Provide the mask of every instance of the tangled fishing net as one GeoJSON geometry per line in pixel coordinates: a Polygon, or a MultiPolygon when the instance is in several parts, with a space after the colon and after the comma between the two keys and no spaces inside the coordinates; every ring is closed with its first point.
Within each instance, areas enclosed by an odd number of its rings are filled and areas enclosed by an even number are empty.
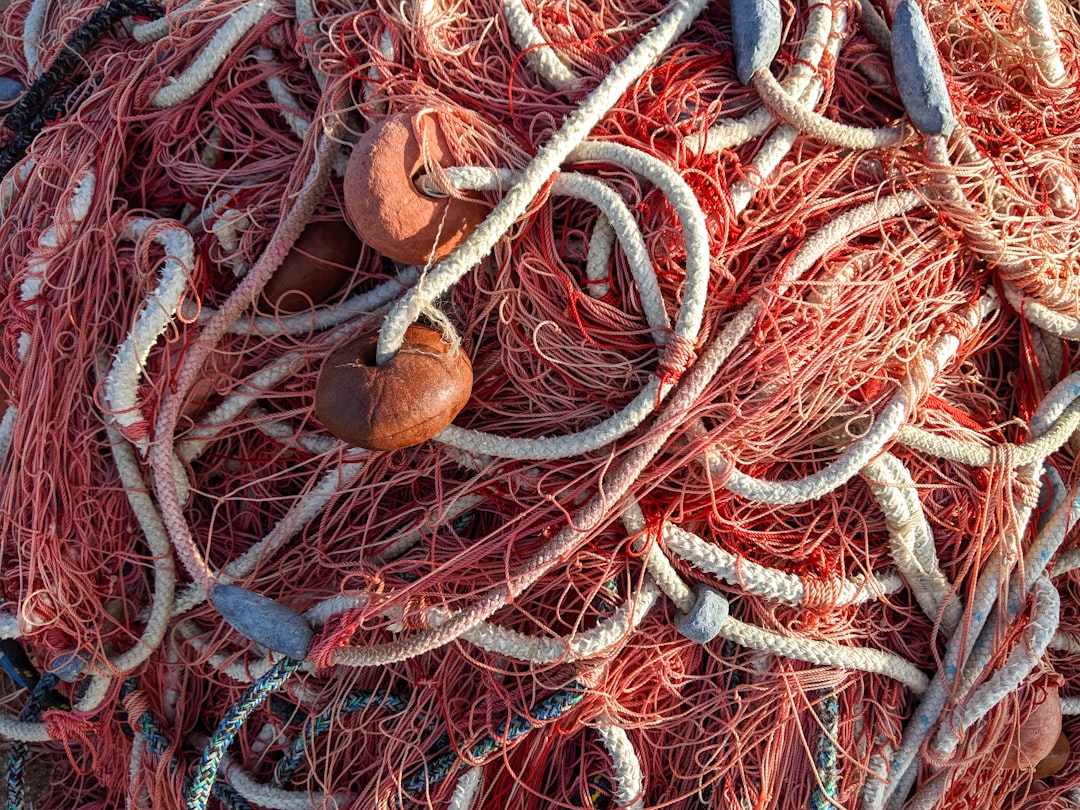
{"type": "Polygon", "coordinates": [[[1080,11],[1061,0],[854,3],[735,0],[369,0],[196,0],[158,5],[150,0],[16,0],[3,10],[0,46],[1,306],[0,651],[8,808],[21,808],[777,808],[1063,808],[1080,806],[1080,765],[1068,749],[1080,732],[1080,548],[1077,543],[1080,392],[1080,11]],[[440,419],[403,441],[385,415],[416,416],[437,387],[406,363],[435,359],[466,381],[440,419]],[[349,431],[360,413],[397,449],[364,449],[349,431]],[[348,386],[360,370],[387,384],[373,402],[348,386]],[[378,190],[395,182],[407,202],[387,214],[378,190]]]}

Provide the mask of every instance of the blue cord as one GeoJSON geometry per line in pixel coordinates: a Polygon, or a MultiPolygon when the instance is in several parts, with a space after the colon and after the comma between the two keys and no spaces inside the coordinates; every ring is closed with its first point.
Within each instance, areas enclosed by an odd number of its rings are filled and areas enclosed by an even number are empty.
{"type": "Polygon", "coordinates": [[[815,762],[818,783],[811,794],[809,801],[809,810],[834,810],[838,805],[839,792],[838,783],[838,757],[835,741],[838,732],[839,718],[839,703],[835,692],[831,691],[826,692],[815,708],[821,727],[818,738],[815,762]]]}
{"type": "Polygon", "coordinates": [[[303,662],[292,658],[283,658],[270,670],[250,686],[241,697],[226,713],[208,743],[185,797],[188,810],[205,810],[211,791],[216,779],[223,755],[248,717],[275,691],[283,685],[303,662]]]}
{"type": "Polygon", "coordinates": [[[408,705],[408,700],[389,692],[364,691],[350,693],[343,705],[330,707],[326,709],[318,715],[306,721],[302,730],[274,770],[273,782],[277,786],[283,786],[287,784],[302,760],[308,747],[317,735],[327,730],[335,716],[349,712],[360,710],[370,706],[381,707],[395,714],[404,711],[408,705]]]}
{"type": "MultiPolygon", "coordinates": [[[[585,693],[583,686],[573,681],[567,688],[554,693],[530,709],[528,717],[512,716],[501,726],[496,734],[483,737],[468,750],[467,757],[470,762],[479,763],[496,752],[506,748],[533,730],[535,721],[550,721],[560,717],[581,702],[585,693]]],[[[402,786],[403,792],[412,798],[427,792],[430,787],[447,779],[464,763],[452,750],[436,758],[406,780],[402,786]]]]}
{"type": "MultiPolygon", "coordinates": [[[[160,759],[165,756],[169,743],[156,716],[147,708],[136,720],[137,729],[142,735],[148,750],[160,759]]],[[[254,810],[230,785],[220,781],[214,781],[211,793],[229,810],[254,810]]],[[[128,680],[122,685],[120,694],[121,700],[136,689],[135,680],[128,680]]],[[[169,772],[175,772],[178,763],[171,759],[168,763],[169,772]]],[[[190,780],[185,780],[185,790],[190,784],[190,780]]]]}
{"type": "MultiPolygon", "coordinates": [[[[25,742],[14,740],[11,744],[8,756],[6,787],[6,802],[8,810],[23,810],[25,806],[25,763],[30,750],[25,742]]],[[[47,708],[48,698],[58,679],[49,672],[37,678],[19,719],[30,722],[40,722],[43,711],[47,708]]]]}

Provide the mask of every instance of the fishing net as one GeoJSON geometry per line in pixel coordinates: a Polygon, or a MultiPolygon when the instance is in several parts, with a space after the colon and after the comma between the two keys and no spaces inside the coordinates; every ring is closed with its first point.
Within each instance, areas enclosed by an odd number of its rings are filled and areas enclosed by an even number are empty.
{"type": "Polygon", "coordinates": [[[1080,552],[1076,539],[1080,308],[1080,12],[1062,0],[895,2],[480,0],[200,0],[14,1],[0,12],[0,323],[0,657],[8,808],[82,808],[813,808],[1066,808],[1080,805],[1080,768],[1067,749],[1080,730],[1080,552]],[[473,379],[437,425],[391,448],[364,448],[335,422],[421,413],[435,384],[405,363],[442,358],[473,379]],[[375,405],[337,382],[364,368],[383,382],[375,405]]]}

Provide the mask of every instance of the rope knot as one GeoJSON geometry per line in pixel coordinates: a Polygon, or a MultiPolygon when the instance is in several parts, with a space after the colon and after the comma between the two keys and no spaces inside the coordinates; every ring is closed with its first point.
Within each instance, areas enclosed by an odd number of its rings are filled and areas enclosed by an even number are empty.
{"type": "Polygon", "coordinates": [[[671,335],[663,356],[658,364],[657,375],[660,380],[665,386],[676,384],[696,360],[697,354],[693,342],[683,337],[676,335],[671,335]]]}
{"type": "Polygon", "coordinates": [[[803,576],[802,580],[804,591],[802,605],[808,610],[826,611],[834,609],[841,598],[843,582],[840,578],[834,577],[823,578],[814,576],[803,576]]]}
{"type": "Polygon", "coordinates": [[[92,733],[98,724],[83,716],[73,712],[57,709],[44,711],[42,717],[47,733],[53,740],[79,743],[88,749],[92,747],[92,733]]]}
{"type": "Polygon", "coordinates": [[[334,615],[327,620],[322,632],[312,639],[307,652],[307,660],[313,663],[318,670],[334,665],[334,655],[338,649],[347,645],[352,636],[364,623],[366,616],[366,607],[356,607],[334,615]]]}

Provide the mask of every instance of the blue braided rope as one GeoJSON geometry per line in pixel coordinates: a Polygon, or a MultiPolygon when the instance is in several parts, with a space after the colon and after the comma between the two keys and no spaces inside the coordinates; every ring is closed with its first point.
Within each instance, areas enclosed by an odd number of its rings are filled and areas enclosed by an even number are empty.
{"type": "MultiPolygon", "coordinates": [[[[499,729],[496,734],[483,737],[468,750],[468,759],[471,763],[480,764],[491,755],[509,746],[533,730],[535,721],[550,721],[560,717],[582,701],[585,687],[573,682],[565,689],[554,693],[530,709],[528,717],[512,716],[499,729]]],[[[407,779],[402,786],[403,792],[410,796],[417,796],[424,793],[431,787],[443,781],[453,774],[463,762],[451,751],[437,757],[407,779]]]]}
{"type": "Polygon", "coordinates": [[[809,800],[809,810],[834,810],[838,805],[839,792],[838,783],[838,757],[835,743],[839,722],[839,703],[835,692],[828,691],[816,706],[816,713],[821,725],[818,737],[815,764],[819,784],[815,785],[809,800]]]}
{"type": "Polygon", "coordinates": [[[293,742],[290,748],[276,766],[273,778],[274,785],[279,787],[287,784],[303,759],[309,746],[316,736],[326,731],[330,726],[334,717],[341,714],[361,710],[369,706],[383,708],[396,714],[404,711],[408,705],[408,700],[389,692],[373,691],[357,691],[349,694],[345,702],[340,706],[329,707],[318,715],[306,721],[300,733],[293,742]]]}
{"type": "Polygon", "coordinates": [[[188,810],[205,810],[214,783],[224,754],[245,721],[271,694],[283,685],[303,662],[297,659],[284,658],[250,686],[236,703],[228,710],[215,731],[205,750],[185,797],[188,810]]]}
{"type": "MultiPolygon", "coordinates": [[[[136,725],[149,751],[159,759],[163,757],[168,749],[169,743],[156,716],[147,708],[136,720],[136,725]]],[[[212,787],[212,794],[229,810],[254,810],[234,788],[223,782],[215,781],[212,787]]],[[[128,680],[121,686],[121,699],[137,688],[134,680],[128,680]]],[[[174,758],[167,763],[171,773],[178,767],[174,758]]],[[[186,779],[185,786],[190,783],[186,779]]]]}
{"type": "Polygon", "coordinates": [[[23,810],[25,803],[25,794],[24,790],[25,778],[25,763],[28,752],[26,744],[20,741],[12,741],[8,757],[6,781],[6,810],[23,810]]]}
{"type": "MultiPolygon", "coordinates": [[[[7,810],[24,810],[26,801],[25,792],[25,763],[30,751],[26,743],[19,741],[12,741],[8,756],[6,784],[6,800],[7,810]]],[[[58,680],[54,674],[46,673],[38,678],[32,689],[20,716],[21,721],[40,722],[46,703],[46,699],[58,680]]]]}

